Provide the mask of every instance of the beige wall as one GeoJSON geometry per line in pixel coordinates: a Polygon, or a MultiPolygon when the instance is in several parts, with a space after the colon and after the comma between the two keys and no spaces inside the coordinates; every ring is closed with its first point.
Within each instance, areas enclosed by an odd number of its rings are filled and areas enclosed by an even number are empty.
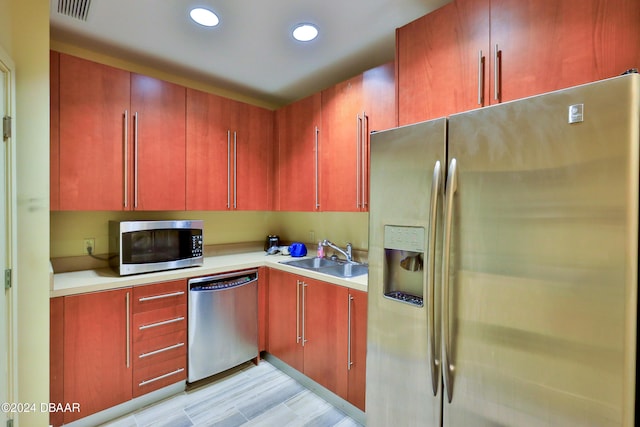
{"type": "Polygon", "coordinates": [[[118,212],[51,212],[51,258],[84,255],[83,238],[96,238],[96,254],[104,254],[108,252],[108,220],[156,219],[202,219],[205,223],[205,245],[233,243],[262,241],[267,234],[278,234],[284,241],[301,241],[309,243],[326,238],[341,246],[350,241],[356,249],[366,249],[368,245],[368,214],[361,213],[321,212],[323,213],[238,211],[234,212],[138,212],[134,213],[118,212]]]}
{"type": "MultiPolygon", "coordinates": [[[[17,269],[15,273],[17,296],[17,323],[18,349],[17,374],[18,402],[39,404],[49,401],[48,385],[49,371],[49,220],[49,70],[49,0],[0,0],[0,43],[14,61],[16,68],[16,108],[15,121],[17,208],[17,269]]],[[[48,426],[48,414],[37,412],[20,414],[16,425],[25,426],[48,426]]]]}

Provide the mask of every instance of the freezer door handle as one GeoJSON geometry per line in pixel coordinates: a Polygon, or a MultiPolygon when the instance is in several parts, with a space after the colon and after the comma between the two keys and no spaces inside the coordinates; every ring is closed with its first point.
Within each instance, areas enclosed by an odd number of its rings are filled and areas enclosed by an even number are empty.
{"type": "Polygon", "coordinates": [[[435,286],[435,264],[437,219],[438,205],[441,193],[442,178],[441,165],[440,161],[436,161],[433,172],[430,203],[429,218],[427,266],[425,270],[426,280],[426,289],[424,294],[427,295],[427,329],[429,336],[427,337],[429,362],[434,396],[437,396],[440,375],[439,368],[439,361],[436,352],[435,310],[435,300],[434,296],[435,286]]]}
{"type": "Polygon", "coordinates": [[[442,275],[442,304],[441,308],[442,316],[443,368],[443,376],[444,384],[447,394],[448,402],[451,403],[453,394],[453,375],[454,367],[450,358],[451,354],[450,319],[450,282],[449,266],[451,243],[451,239],[454,195],[457,189],[457,162],[454,157],[449,164],[448,174],[445,193],[445,208],[443,252],[442,275]]]}

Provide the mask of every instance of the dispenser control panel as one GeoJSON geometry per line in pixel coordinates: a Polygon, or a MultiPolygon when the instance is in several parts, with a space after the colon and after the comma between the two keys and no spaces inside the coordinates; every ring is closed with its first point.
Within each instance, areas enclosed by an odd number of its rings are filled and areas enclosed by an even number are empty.
{"type": "Polygon", "coordinates": [[[384,230],[384,248],[424,253],[425,247],[425,229],[422,227],[385,225],[384,230]]]}

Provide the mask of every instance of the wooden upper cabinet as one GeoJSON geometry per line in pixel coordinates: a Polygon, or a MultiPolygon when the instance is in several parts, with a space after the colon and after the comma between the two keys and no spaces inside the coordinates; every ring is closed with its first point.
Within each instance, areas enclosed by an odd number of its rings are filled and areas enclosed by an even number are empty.
{"type": "Polygon", "coordinates": [[[185,195],[186,189],[186,89],[178,85],[143,75],[132,73],[131,78],[131,109],[133,116],[133,143],[131,148],[134,152],[132,166],[133,204],[135,210],[183,210],[187,207],[185,195]]]}
{"type": "Polygon", "coordinates": [[[630,68],[640,67],[640,33],[636,30],[640,17],[640,2],[633,0],[612,1],[608,0],[455,0],[441,8],[397,30],[396,56],[398,67],[397,84],[399,125],[414,123],[501,102],[517,99],[616,76],[630,68]]]}
{"type": "Polygon", "coordinates": [[[364,109],[363,84],[363,76],[361,74],[346,81],[337,84],[322,91],[321,164],[321,210],[326,211],[358,211],[362,209],[363,200],[362,187],[361,183],[364,176],[362,165],[365,154],[363,152],[367,121],[364,109]]]}
{"type": "Polygon", "coordinates": [[[276,179],[276,209],[284,211],[317,211],[320,207],[319,169],[320,165],[319,150],[319,138],[323,136],[320,129],[321,123],[321,95],[319,92],[281,108],[275,112],[277,150],[276,161],[277,174],[276,179]]]}
{"type": "Polygon", "coordinates": [[[225,118],[229,112],[228,100],[219,96],[187,88],[187,167],[186,184],[187,210],[225,210],[230,208],[232,142],[230,138],[230,127],[225,118]]]}
{"type": "Polygon", "coordinates": [[[396,49],[398,104],[398,124],[402,126],[467,110],[489,104],[484,101],[489,89],[485,82],[485,76],[488,71],[486,58],[489,53],[489,0],[454,0],[454,1],[396,30],[396,49]]]}
{"type": "MultiPolygon", "coordinates": [[[[491,0],[491,42],[493,50],[498,47],[499,101],[507,101],[612,77],[619,75],[628,69],[640,67],[640,33],[637,28],[640,21],[640,3],[636,0],[573,0],[553,1],[491,0]]],[[[491,93],[493,104],[496,93],[491,93]]]]}
{"type": "Polygon", "coordinates": [[[322,91],[322,126],[320,136],[321,154],[321,211],[368,211],[368,191],[369,135],[372,130],[383,130],[396,126],[395,109],[395,72],[393,63],[388,63],[370,70],[322,91]]]}
{"type": "Polygon", "coordinates": [[[368,132],[379,131],[392,128],[397,126],[396,115],[395,70],[395,64],[393,61],[368,70],[363,73],[364,110],[368,118],[368,132]]]}
{"type": "MultiPolygon", "coordinates": [[[[126,118],[130,97],[130,73],[128,72],[60,53],[59,58],[59,209],[64,210],[122,210],[124,205],[124,150],[127,131],[126,118]]],[[[56,185],[56,181],[52,181],[52,186],[56,185]]]]}
{"type": "Polygon", "coordinates": [[[239,123],[234,130],[236,137],[234,163],[235,167],[234,180],[234,207],[238,210],[271,210],[273,206],[274,165],[273,156],[273,132],[274,112],[263,108],[247,104],[240,103],[240,109],[239,123]]]}
{"type": "Polygon", "coordinates": [[[64,54],[52,53],[51,178],[52,209],[71,210],[185,210],[185,88],[177,85],[64,54]],[[56,120],[55,102],[59,103],[59,121],[56,120]],[[58,85],[56,86],[55,68],[59,68],[58,85]],[[59,55],[59,66],[54,65],[59,55]]]}
{"type": "Polygon", "coordinates": [[[273,157],[273,112],[266,109],[199,91],[187,89],[187,210],[268,210],[272,207],[273,157]]]}

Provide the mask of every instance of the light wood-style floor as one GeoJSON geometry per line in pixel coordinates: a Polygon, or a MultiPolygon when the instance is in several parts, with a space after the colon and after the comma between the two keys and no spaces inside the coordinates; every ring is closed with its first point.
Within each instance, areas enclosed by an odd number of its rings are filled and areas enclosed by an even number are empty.
{"type": "Polygon", "coordinates": [[[209,384],[186,392],[103,425],[103,427],[179,427],[202,426],[230,427],[237,426],[266,426],[270,427],[293,426],[326,427],[362,427],[358,423],[313,393],[263,359],[258,366],[250,364],[231,374],[209,384]]]}

